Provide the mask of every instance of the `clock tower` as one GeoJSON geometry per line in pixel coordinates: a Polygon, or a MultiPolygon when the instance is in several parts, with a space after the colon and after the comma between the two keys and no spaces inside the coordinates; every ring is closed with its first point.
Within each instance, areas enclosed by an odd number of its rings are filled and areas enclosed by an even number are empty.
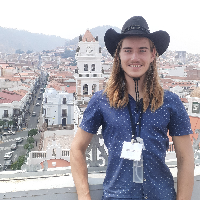
{"type": "Polygon", "coordinates": [[[103,84],[104,78],[102,72],[101,59],[102,55],[101,52],[101,48],[99,45],[98,37],[94,38],[89,30],[87,30],[84,36],[80,36],[79,39],[78,48],[77,48],[75,57],[77,61],[77,68],[75,72],[76,83],[76,87],[77,99],[81,100],[83,96],[85,101],[86,100],[90,98],[96,91],[104,89],[103,88],[103,84]]]}

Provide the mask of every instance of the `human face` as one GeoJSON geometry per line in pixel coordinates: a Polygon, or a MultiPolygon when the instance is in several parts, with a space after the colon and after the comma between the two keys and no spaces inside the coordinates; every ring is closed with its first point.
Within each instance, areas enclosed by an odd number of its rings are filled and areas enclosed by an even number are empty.
{"type": "Polygon", "coordinates": [[[151,52],[150,46],[150,42],[147,38],[143,37],[125,37],[127,38],[123,39],[122,46],[119,55],[120,56],[122,69],[124,70],[125,77],[127,81],[131,79],[140,77],[140,81],[143,77],[144,79],[145,74],[149,68],[150,63],[154,60],[155,56],[155,47],[151,52]]]}

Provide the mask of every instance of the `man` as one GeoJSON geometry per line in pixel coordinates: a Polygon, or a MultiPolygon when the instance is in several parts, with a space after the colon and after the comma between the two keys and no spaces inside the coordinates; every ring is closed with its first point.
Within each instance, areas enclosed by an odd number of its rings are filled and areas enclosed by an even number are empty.
{"type": "Polygon", "coordinates": [[[156,64],[156,56],[161,55],[165,52],[169,44],[169,36],[167,32],[161,31],[150,33],[147,23],[143,17],[137,16],[131,18],[125,22],[121,34],[117,33],[112,29],[108,30],[105,35],[105,44],[109,52],[114,58],[113,70],[105,90],[97,92],[91,99],[86,110],[82,121],[71,146],[70,162],[79,200],[90,200],[85,152],[88,145],[101,124],[102,126],[102,134],[109,153],[107,171],[103,186],[104,191],[103,200],[147,199],[156,200],[190,200],[192,193],[194,177],[194,160],[192,147],[189,134],[192,133],[188,116],[181,101],[178,96],[168,91],[164,91],[160,85],[158,79],[156,64]],[[177,179],[178,184],[177,189],[177,195],[175,192],[173,178],[165,162],[166,151],[169,146],[169,142],[167,134],[168,130],[172,138],[176,151],[178,172],[177,179]]]}

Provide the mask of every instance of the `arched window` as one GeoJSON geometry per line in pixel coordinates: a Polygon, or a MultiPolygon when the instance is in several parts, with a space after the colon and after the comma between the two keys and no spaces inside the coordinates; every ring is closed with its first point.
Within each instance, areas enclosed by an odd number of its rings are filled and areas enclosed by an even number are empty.
{"type": "Polygon", "coordinates": [[[88,86],[89,85],[85,84],[83,86],[83,95],[88,95],[88,86]]]}
{"type": "Polygon", "coordinates": [[[91,71],[95,71],[95,64],[92,64],[91,67],[91,71]]]}

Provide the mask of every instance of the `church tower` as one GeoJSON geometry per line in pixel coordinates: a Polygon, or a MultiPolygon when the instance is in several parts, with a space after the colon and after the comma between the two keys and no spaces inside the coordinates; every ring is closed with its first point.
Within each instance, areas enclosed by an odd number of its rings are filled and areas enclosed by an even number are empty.
{"type": "Polygon", "coordinates": [[[79,40],[78,47],[76,51],[76,55],[75,57],[77,61],[77,68],[75,72],[76,83],[76,87],[77,99],[81,100],[83,96],[85,100],[89,99],[96,91],[104,89],[103,88],[103,84],[104,78],[102,73],[101,58],[102,57],[101,48],[99,45],[98,36],[95,39],[89,30],[87,30],[84,36],[79,36],[79,40]]]}

